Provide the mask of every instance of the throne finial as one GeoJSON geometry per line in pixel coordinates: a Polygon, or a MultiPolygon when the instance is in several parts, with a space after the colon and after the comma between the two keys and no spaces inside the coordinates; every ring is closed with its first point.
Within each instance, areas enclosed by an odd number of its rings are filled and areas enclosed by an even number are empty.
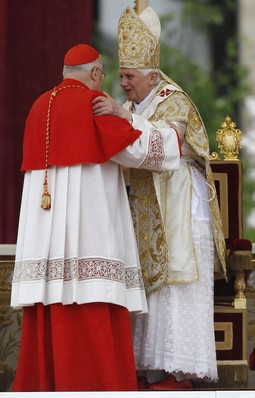
{"type": "Polygon", "coordinates": [[[241,147],[240,143],[242,134],[240,130],[236,128],[236,123],[231,120],[230,116],[227,116],[222,124],[220,129],[216,133],[216,141],[218,141],[218,147],[220,151],[224,156],[224,160],[238,160],[239,151],[241,147]]]}

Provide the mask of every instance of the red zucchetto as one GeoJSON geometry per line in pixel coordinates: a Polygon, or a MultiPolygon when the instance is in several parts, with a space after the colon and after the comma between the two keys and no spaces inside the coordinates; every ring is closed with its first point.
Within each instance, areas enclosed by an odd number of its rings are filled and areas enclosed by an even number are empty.
{"type": "Polygon", "coordinates": [[[79,44],[69,49],[69,50],[66,54],[64,60],[64,65],[69,66],[73,66],[77,65],[86,64],[96,60],[99,56],[100,55],[97,50],[90,46],[86,44],[79,44]]]}

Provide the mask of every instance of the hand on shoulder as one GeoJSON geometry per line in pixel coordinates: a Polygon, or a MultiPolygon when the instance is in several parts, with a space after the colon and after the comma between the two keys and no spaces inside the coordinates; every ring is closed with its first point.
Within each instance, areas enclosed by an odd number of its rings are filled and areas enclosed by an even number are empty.
{"type": "Polygon", "coordinates": [[[92,107],[94,115],[96,116],[109,115],[113,115],[118,116],[127,120],[132,123],[132,114],[126,110],[112,98],[106,93],[105,92],[103,93],[107,96],[99,96],[93,99],[92,103],[92,107]]]}

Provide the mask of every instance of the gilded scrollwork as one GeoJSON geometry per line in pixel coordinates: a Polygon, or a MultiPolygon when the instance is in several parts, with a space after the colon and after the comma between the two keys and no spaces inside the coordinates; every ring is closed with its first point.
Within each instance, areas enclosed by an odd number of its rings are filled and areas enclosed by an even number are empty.
{"type": "Polygon", "coordinates": [[[220,149],[220,153],[224,155],[224,160],[238,160],[239,151],[241,147],[240,143],[242,135],[242,131],[236,128],[236,123],[232,121],[232,120],[228,115],[222,124],[220,129],[216,133],[216,141],[218,141],[218,148],[220,149]]]}
{"type": "Polygon", "coordinates": [[[22,318],[21,311],[19,310],[14,310],[8,306],[0,306],[0,391],[8,391],[14,379],[15,372],[20,343],[21,322],[22,318]]]}
{"type": "Polygon", "coordinates": [[[7,256],[1,256],[0,265],[0,391],[9,391],[13,382],[17,363],[17,358],[19,350],[22,314],[21,310],[15,310],[9,306],[10,300],[11,286],[12,272],[13,274],[14,258],[7,256]]]}
{"type": "Polygon", "coordinates": [[[13,258],[9,256],[1,256],[0,263],[0,305],[9,305],[10,301],[11,288],[11,284],[13,272],[14,262],[14,258],[13,258]]]}

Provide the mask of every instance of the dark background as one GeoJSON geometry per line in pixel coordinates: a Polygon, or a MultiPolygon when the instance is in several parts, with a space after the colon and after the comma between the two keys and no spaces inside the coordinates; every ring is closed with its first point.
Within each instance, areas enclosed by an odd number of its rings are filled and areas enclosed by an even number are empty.
{"type": "Polygon", "coordinates": [[[80,43],[92,44],[93,32],[93,25],[96,15],[96,1],[88,0],[0,0],[0,243],[6,243],[11,244],[16,243],[17,232],[23,177],[20,171],[22,155],[22,143],[24,126],[26,117],[33,102],[40,94],[58,84],[62,79],[63,58],[67,50],[74,45],[80,43]]]}

